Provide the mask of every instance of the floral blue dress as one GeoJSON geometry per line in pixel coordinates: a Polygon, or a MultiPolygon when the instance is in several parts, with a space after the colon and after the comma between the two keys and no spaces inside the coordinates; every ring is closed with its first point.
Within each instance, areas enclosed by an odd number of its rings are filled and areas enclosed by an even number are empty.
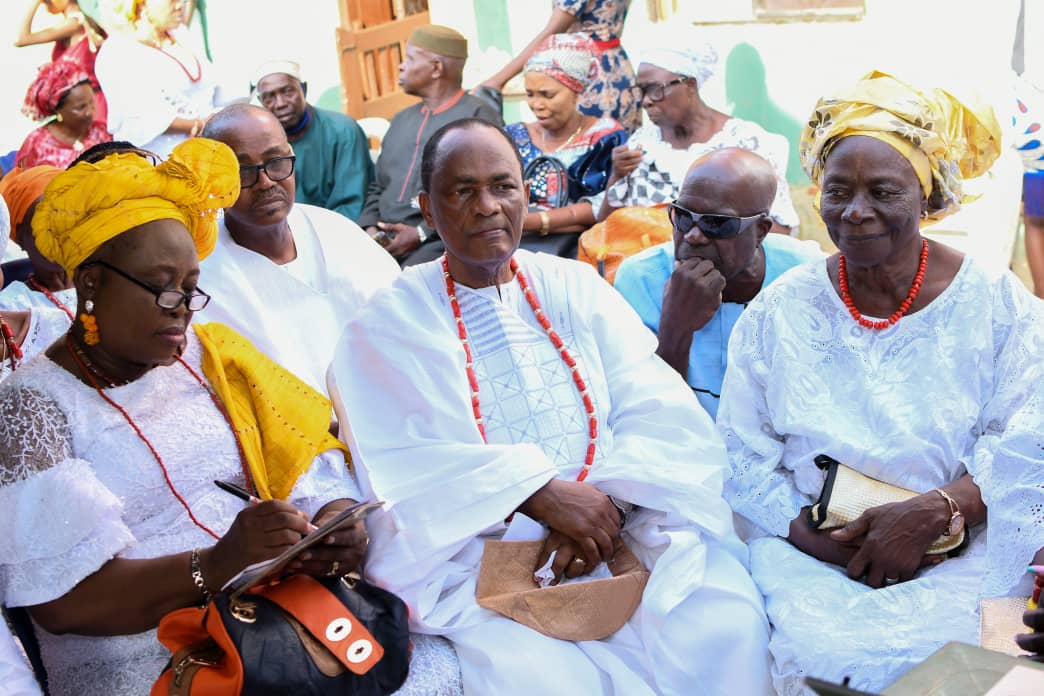
{"type": "Polygon", "coordinates": [[[631,0],[554,0],[555,7],[573,16],[575,20],[568,31],[585,33],[600,46],[599,60],[601,73],[588,87],[580,99],[580,111],[588,115],[613,117],[631,133],[641,124],[640,102],[635,99],[631,88],[635,85],[635,73],[627,55],[619,42],[631,0]]]}
{"type": "MultiPolygon", "coordinates": [[[[533,142],[524,123],[519,122],[508,125],[505,129],[512,138],[519,150],[525,168],[538,157],[546,154],[558,160],[567,168],[584,155],[600,140],[622,129],[621,125],[612,118],[602,117],[577,138],[563,147],[550,153],[546,153],[533,142]]],[[[531,208],[535,210],[547,210],[553,207],[551,201],[557,196],[559,183],[556,178],[542,177],[535,177],[529,181],[531,186],[530,195],[531,208]]],[[[569,199],[568,203],[577,202],[569,199]]]]}

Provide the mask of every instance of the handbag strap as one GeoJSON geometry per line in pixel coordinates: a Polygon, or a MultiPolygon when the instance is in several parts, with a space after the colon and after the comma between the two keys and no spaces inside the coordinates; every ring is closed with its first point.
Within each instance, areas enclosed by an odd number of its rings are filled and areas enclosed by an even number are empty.
{"type": "Polygon", "coordinates": [[[379,662],[384,654],[384,649],[374,638],[363,623],[351,612],[337,596],[312,577],[304,575],[294,575],[278,584],[266,587],[260,595],[277,605],[303,625],[311,634],[331,652],[346,669],[358,675],[365,674],[379,662]]]}
{"type": "Polygon", "coordinates": [[[545,188],[544,193],[547,197],[547,203],[552,208],[564,207],[568,202],[569,191],[568,174],[565,166],[556,158],[546,155],[539,155],[528,163],[523,172],[523,179],[531,184],[531,199],[536,194],[536,190],[542,183],[545,188]],[[554,186],[550,183],[553,178],[554,186]],[[554,188],[553,196],[551,189],[554,188]]]}

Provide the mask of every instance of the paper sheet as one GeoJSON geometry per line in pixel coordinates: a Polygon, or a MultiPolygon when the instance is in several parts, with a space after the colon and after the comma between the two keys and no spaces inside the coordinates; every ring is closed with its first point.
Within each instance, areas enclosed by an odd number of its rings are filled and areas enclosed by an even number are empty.
{"type": "Polygon", "coordinates": [[[987,692],[984,696],[1038,696],[1044,692],[1044,671],[1020,665],[1016,665],[1009,671],[987,692]]]}

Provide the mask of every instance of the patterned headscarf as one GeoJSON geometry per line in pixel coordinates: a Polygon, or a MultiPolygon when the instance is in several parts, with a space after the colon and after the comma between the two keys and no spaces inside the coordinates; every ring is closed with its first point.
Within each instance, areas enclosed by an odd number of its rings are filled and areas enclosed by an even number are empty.
{"type": "Polygon", "coordinates": [[[573,92],[582,93],[598,73],[597,48],[586,34],[556,34],[548,37],[526,63],[524,72],[540,72],[546,74],[561,83],[573,92]]]}
{"type": "Polygon", "coordinates": [[[821,184],[825,162],[833,146],[842,138],[854,135],[869,136],[887,143],[900,152],[913,166],[928,201],[928,220],[938,220],[958,210],[962,201],[962,179],[975,177],[985,173],[1000,154],[1001,132],[992,109],[988,106],[966,105],[944,90],[936,89],[926,94],[884,72],[872,71],[862,78],[856,85],[837,96],[821,99],[801,135],[799,154],[804,169],[815,183],[821,184]]]}
{"type": "Polygon", "coordinates": [[[31,205],[40,198],[51,181],[64,170],[51,165],[39,165],[23,170],[17,167],[11,170],[0,182],[0,193],[10,214],[10,238],[15,240],[17,227],[21,224],[31,205]]]}
{"type": "Polygon", "coordinates": [[[177,145],[167,160],[154,167],[150,161],[136,154],[113,154],[94,164],[83,162],[59,174],[47,188],[33,218],[34,237],[40,253],[64,267],[69,276],[103,244],[130,229],[155,220],[170,219],[181,221],[192,235],[200,260],[213,250],[217,237],[217,211],[234,204],[239,194],[239,164],[231,149],[222,143],[204,138],[191,138],[177,145]]]}
{"type": "Polygon", "coordinates": [[[54,115],[58,104],[64,94],[77,85],[89,80],[86,71],[71,60],[60,59],[40,67],[36,77],[27,90],[22,112],[36,122],[54,115]]]}
{"type": "Polygon", "coordinates": [[[644,51],[641,55],[640,63],[645,63],[682,76],[695,78],[699,88],[712,77],[718,60],[718,54],[715,48],[708,42],[696,42],[686,49],[666,48],[654,48],[644,51]]]}

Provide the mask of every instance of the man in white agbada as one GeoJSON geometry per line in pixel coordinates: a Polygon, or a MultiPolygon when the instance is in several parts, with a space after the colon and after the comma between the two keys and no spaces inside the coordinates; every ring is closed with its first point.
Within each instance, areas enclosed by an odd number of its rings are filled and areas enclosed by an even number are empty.
{"type": "Polygon", "coordinates": [[[726,454],[710,420],[684,382],[655,355],[656,342],[630,307],[594,272],[574,262],[517,250],[528,197],[517,152],[505,132],[479,120],[464,120],[445,126],[430,139],[423,156],[421,210],[446,243],[446,259],[408,269],[389,290],[378,295],[347,327],[332,368],[348,424],[342,420],[365,493],[388,502],[388,512],[372,517],[368,577],[407,600],[414,631],[445,635],[456,647],[467,694],[762,694],[769,690],[766,622],[760,597],[745,568],[746,551],[733,532],[731,513],[721,497],[726,454]],[[639,607],[628,623],[606,640],[573,643],[551,638],[475,604],[476,581],[484,542],[501,538],[512,513],[523,513],[549,527],[541,562],[556,550],[555,575],[584,576],[610,555],[613,537],[621,537],[652,573],[639,607]],[[583,397],[567,363],[575,361],[587,394],[583,397]],[[544,316],[557,336],[552,339],[538,319],[544,316]],[[577,482],[593,450],[589,476],[577,482]],[[598,437],[588,435],[594,418],[598,437]],[[471,375],[466,351],[475,359],[471,375]]]}
{"type": "Polygon", "coordinates": [[[356,224],[333,211],[295,202],[294,156],[281,124],[271,113],[260,107],[238,103],[223,110],[209,120],[203,135],[230,145],[241,163],[241,194],[232,208],[225,209],[215,250],[200,266],[205,286],[213,298],[207,309],[207,320],[227,324],[246,336],[260,350],[319,391],[326,393],[326,373],[343,327],[375,291],[390,284],[400,272],[397,263],[356,224]]]}

